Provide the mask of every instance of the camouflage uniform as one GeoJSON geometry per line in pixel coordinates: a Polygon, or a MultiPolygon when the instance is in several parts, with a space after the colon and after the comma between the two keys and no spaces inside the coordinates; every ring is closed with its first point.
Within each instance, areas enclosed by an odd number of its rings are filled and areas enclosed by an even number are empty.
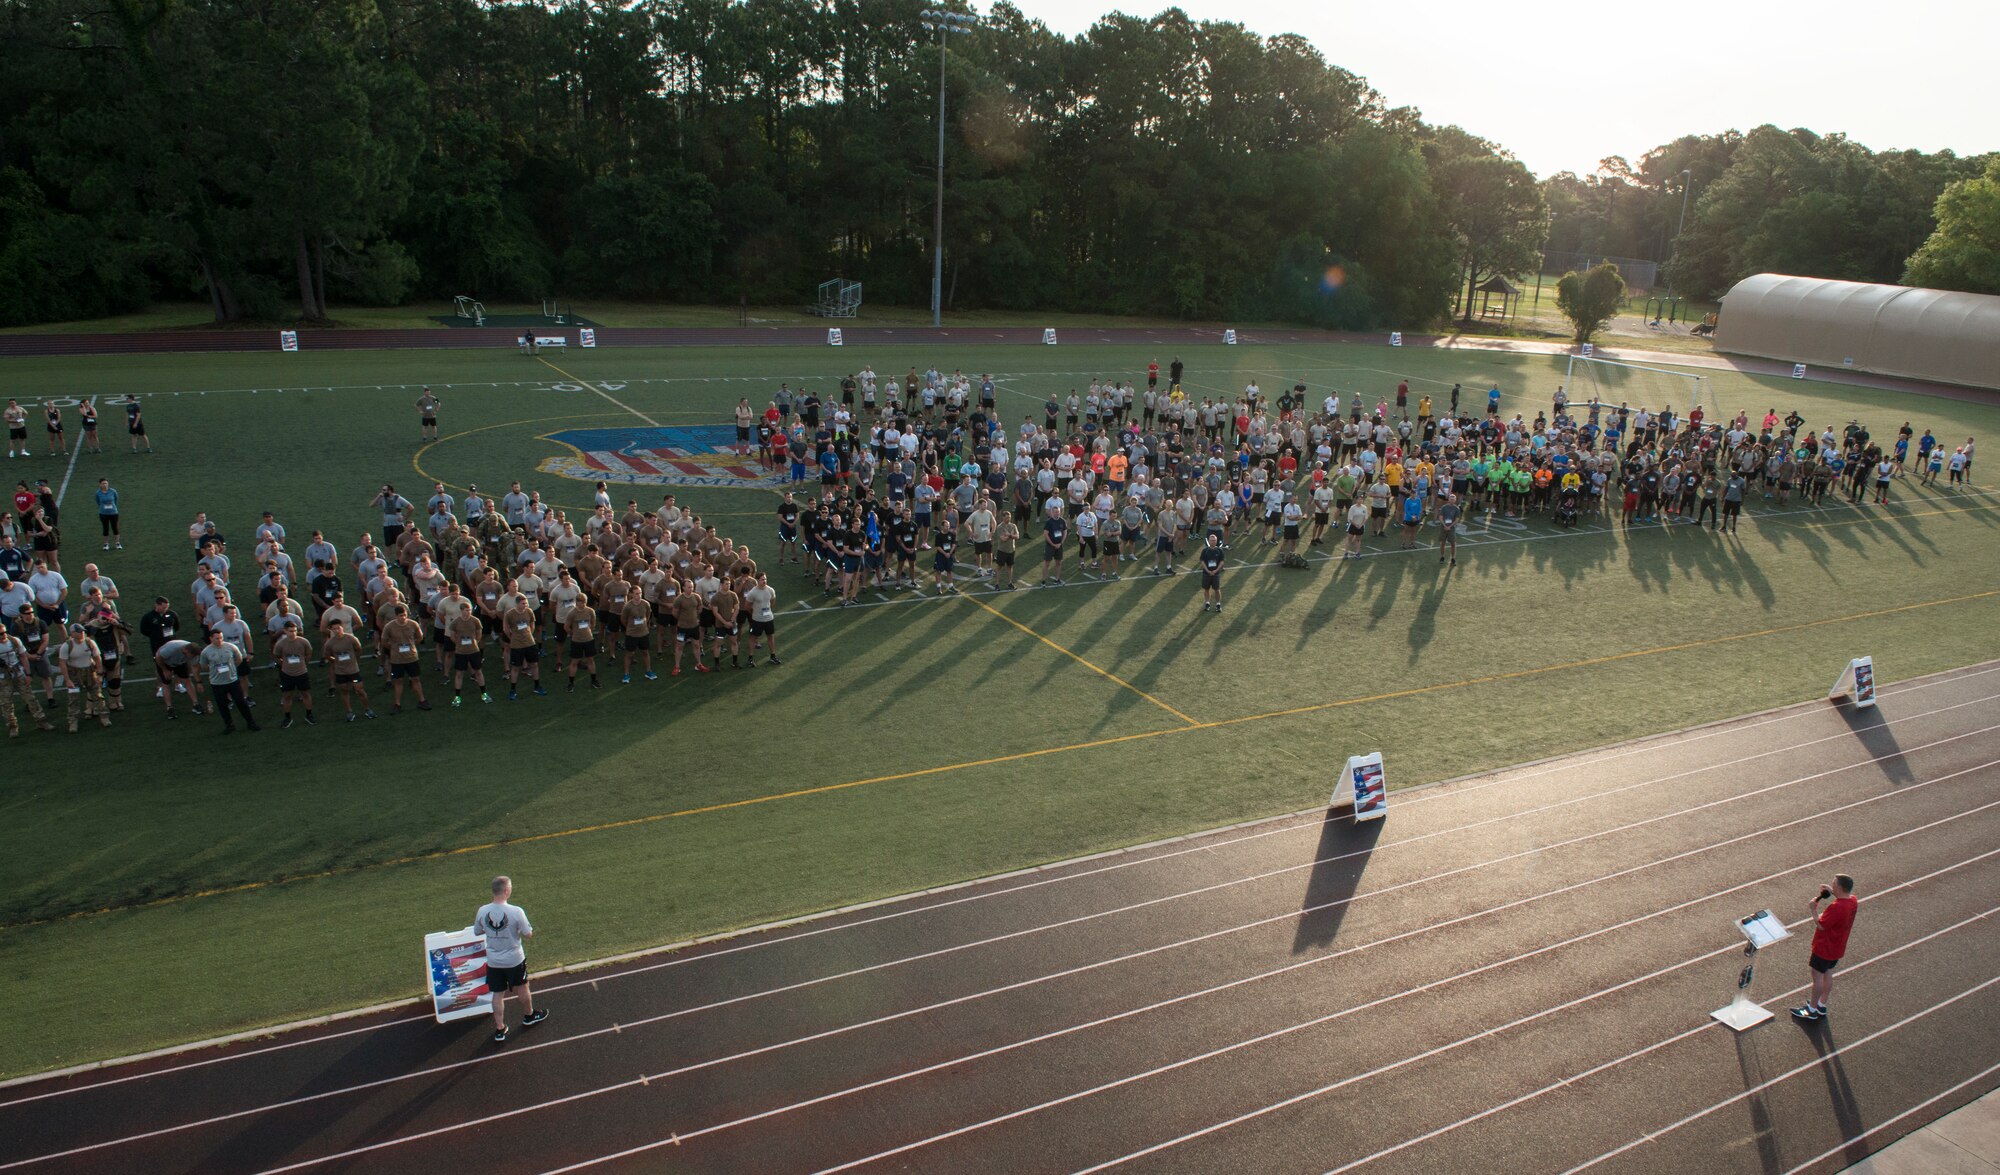
{"type": "Polygon", "coordinates": [[[43,731],[54,730],[34,692],[32,681],[28,674],[26,654],[21,642],[0,631],[0,714],[4,714],[5,723],[9,737],[19,736],[19,726],[14,707],[14,697],[18,693],[35,725],[43,731]]]}

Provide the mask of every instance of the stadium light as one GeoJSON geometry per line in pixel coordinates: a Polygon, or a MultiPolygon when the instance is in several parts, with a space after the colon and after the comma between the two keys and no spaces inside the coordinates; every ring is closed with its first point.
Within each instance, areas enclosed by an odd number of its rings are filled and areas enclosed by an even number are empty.
{"type": "Polygon", "coordinates": [[[944,195],[945,101],[945,51],[947,35],[952,32],[968,32],[979,25],[977,16],[940,9],[930,9],[922,12],[923,27],[937,33],[940,53],[940,66],[938,104],[938,129],[933,241],[934,259],[931,304],[934,327],[941,326],[943,203],[944,195]]]}

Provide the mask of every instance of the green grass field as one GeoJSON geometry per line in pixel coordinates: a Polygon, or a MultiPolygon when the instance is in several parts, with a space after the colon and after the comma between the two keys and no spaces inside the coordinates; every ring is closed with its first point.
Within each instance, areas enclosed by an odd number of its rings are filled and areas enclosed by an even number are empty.
{"type": "MultiPolygon", "coordinates": [[[[141,666],[114,729],[25,736],[6,745],[0,793],[0,946],[10,974],[0,1073],[19,1074],[417,993],[420,934],[464,925],[493,873],[510,872],[539,929],[533,965],[575,961],[1324,802],[1346,754],[1382,749],[1398,786],[1430,781],[1815,696],[1851,654],[1872,653],[1886,681],[2000,656],[2000,495],[1898,487],[1892,506],[1779,511],[1754,501],[1737,539],[1679,531],[1474,527],[1455,572],[1371,538],[1377,558],[1281,570],[1258,542],[1238,544],[1223,616],[1203,616],[1191,578],[1151,578],[939,600],[898,593],[849,611],[826,610],[789,568],[777,576],[787,665],[554,696],[338,724],[223,738],[216,720],[162,719],[141,666]]],[[[866,359],[885,375],[928,363],[1004,373],[1003,409],[1015,425],[1047,391],[1144,371],[1144,349],[1062,348],[597,350],[536,361],[507,352],[324,352],[5,361],[6,395],[96,397],[105,408],[104,454],[10,461],[8,476],[64,480],[70,579],[97,552],[89,492],[103,475],[123,492],[127,550],[102,557],[133,618],[160,591],[182,608],[192,570],[185,528],[197,509],[220,521],[242,564],[258,512],[271,508],[295,538],[321,526],[344,552],[378,521],[368,501],[385,479],[417,501],[432,479],[499,490],[516,477],[567,507],[589,502],[589,485],[535,472],[568,449],[543,437],[562,428],[722,422],[740,395],[761,406],[779,380],[829,382],[866,359]],[[142,392],[158,455],[128,455],[116,394],[142,392]],[[420,445],[412,401],[421,382],[443,396],[442,440],[420,445]]],[[[1418,388],[1499,383],[1512,407],[1542,404],[1562,374],[1561,359],[1363,346],[1281,349],[1213,346],[1182,351],[1195,392],[1293,381],[1386,395],[1403,374],[1418,388]]],[[[1715,375],[1723,408],[1799,410],[1814,424],[1858,416],[1886,437],[1905,419],[1953,440],[2000,431],[2000,407],[1814,383],[1715,375]]],[[[678,490],[762,555],[773,543],[766,490],[678,490]]],[[[259,717],[275,718],[268,675],[259,717]]],[[[1635,403],[1665,386],[1634,383],[1635,403]]]]}

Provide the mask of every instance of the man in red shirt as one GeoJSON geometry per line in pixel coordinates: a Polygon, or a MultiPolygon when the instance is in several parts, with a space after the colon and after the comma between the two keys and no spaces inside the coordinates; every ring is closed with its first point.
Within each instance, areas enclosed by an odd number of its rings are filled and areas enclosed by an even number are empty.
{"type": "Polygon", "coordinates": [[[1811,991],[1807,1004],[1791,1010],[1791,1016],[1803,1023],[1823,1022],[1828,1015],[1827,1002],[1832,986],[1832,971],[1845,953],[1858,902],[1853,893],[1855,882],[1850,875],[1840,874],[1835,876],[1832,886],[1824,886],[1809,906],[1816,925],[1811,951],[1811,991]],[[1822,911],[1821,902],[1831,902],[1822,911]]]}

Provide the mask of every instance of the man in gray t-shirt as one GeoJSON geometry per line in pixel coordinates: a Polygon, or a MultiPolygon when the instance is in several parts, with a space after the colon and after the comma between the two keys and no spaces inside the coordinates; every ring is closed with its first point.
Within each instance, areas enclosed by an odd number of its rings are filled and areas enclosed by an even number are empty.
{"type": "Polygon", "coordinates": [[[232,704],[240,714],[249,730],[256,731],[260,729],[251,714],[241,679],[241,671],[247,660],[241,648],[228,640],[219,628],[210,632],[210,643],[201,650],[197,660],[205,674],[214,698],[214,705],[224,724],[225,734],[234,733],[235,723],[231,711],[232,704]]]}
{"type": "Polygon", "coordinates": [[[533,928],[524,910],[511,903],[511,879],[504,875],[493,878],[491,885],[492,901],[478,908],[471,930],[485,939],[487,952],[487,983],[492,996],[495,1042],[505,1042],[509,1035],[505,1014],[506,994],[517,989],[526,1012],[522,1023],[524,1029],[540,1022],[547,1017],[547,1009],[535,1009],[525,962],[525,941],[533,937],[533,928]]]}

